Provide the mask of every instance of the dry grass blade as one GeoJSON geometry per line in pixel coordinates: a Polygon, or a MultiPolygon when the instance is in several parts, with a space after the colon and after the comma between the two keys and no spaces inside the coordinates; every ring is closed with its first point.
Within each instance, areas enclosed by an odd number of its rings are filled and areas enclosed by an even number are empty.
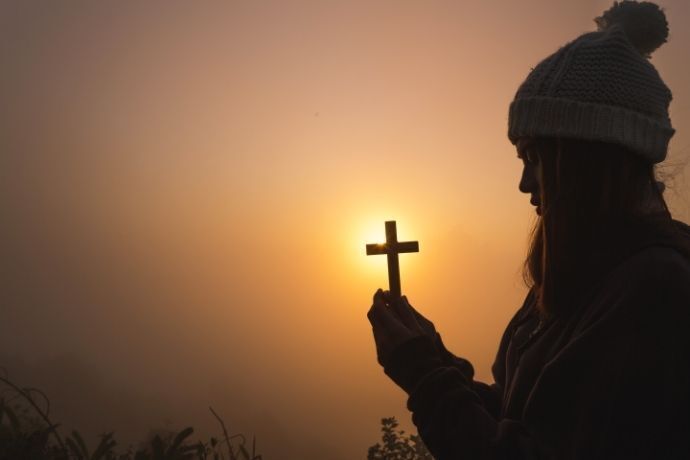
{"type": "Polygon", "coordinates": [[[0,400],[0,424],[1,426],[4,416],[6,415],[8,419],[10,428],[15,435],[19,434],[21,430],[19,419],[10,406],[6,404],[4,400],[0,400]]]}
{"type": "MultiPolygon", "coordinates": [[[[56,428],[58,426],[51,422],[47,415],[36,403],[33,399],[30,394],[28,394],[22,389],[4,377],[0,377],[0,381],[11,388],[24,398],[34,409],[46,424],[48,429],[53,435],[57,441],[60,447],[64,451],[66,451],[66,447],[56,428]]],[[[48,399],[43,395],[46,400],[48,399]]]]}
{"type": "Polygon", "coordinates": [[[188,438],[194,431],[192,427],[188,427],[177,433],[177,434],[168,448],[165,456],[171,457],[177,454],[186,438],[188,438]]]}
{"type": "MultiPolygon", "coordinates": [[[[43,398],[45,405],[44,413],[48,416],[50,415],[50,401],[46,394],[37,388],[28,387],[24,389],[24,393],[33,399],[33,394],[37,394],[43,398]]],[[[38,403],[35,404],[38,405],[38,403]]]]}
{"type": "Polygon", "coordinates": [[[80,451],[84,458],[88,459],[89,455],[87,447],[85,442],[79,432],[73,429],[72,433],[72,437],[76,442],[80,449],[80,451]]]}
{"type": "Polygon", "coordinates": [[[84,460],[84,456],[82,454],[81,450],[77,444],[74,440],[68,437],[66,440],[68,446],[72,453],[72,455],[75,459],[80,460],[84,460]]]}
{"type": "Polygon", "coordinates": [[[114,433],[110,432],[103,435],[99,444],[94,452],[91,456],[91,460],[100,460],[107,457],[112,454],[112,451],[116,444],[116,442],[113,438],[114,433]]]}
{"type": "Polygon", "coordinates": [[[230,437],[227,430],[223,420],[220,417],[213,409],[210,405],[209,409],[216,419],[217,419],[221,426],[228,449],[229,455],[229,460],[237,460],[234,454],[230,440],[230,437]]]}

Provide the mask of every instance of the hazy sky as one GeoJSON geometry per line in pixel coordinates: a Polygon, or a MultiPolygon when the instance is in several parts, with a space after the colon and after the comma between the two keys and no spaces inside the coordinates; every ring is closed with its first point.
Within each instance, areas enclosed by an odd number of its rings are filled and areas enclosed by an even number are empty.
{"type": "MultiPolygon", "coordinates": [[[[212,404],[232,430],[256,435],[264,459],[365,458],[367,447],[377,442],[380,417],[395,416],[408,423],[404,396],[378,368],[366,314],[373,291],[387,283],[384,257],[365,257],[364,244],[383,239],[384,220],[397,219],[400,238],[420,240],[421,253],[401,256],[403,290],[414,305],[434,321],[451,349],[472,361],[481,379],[490,380],[490,366],[503,328],[526,294],[519,273],[534,210],[516,188],[522,166],[506,137],[508,104],[530,68],[568,41],[595,27],[592,19],[612,4],[601,0],[446,1],[42,1],[0,1],[0,363],[18,383],[43,388],[52,399],[54,418],[91,435],[114,429],[123,442],[144,438],[149,428],[194,426],[206,434],[219,430],[207,408],[212,404]]],[[[690,92],[690,3],[686,0],[661,1],[669,17],[671,37],[651,60],[675,94],[670,113],[677,132],[671,144],[668,197],[678,218],[689,220],[690,92]]]]}

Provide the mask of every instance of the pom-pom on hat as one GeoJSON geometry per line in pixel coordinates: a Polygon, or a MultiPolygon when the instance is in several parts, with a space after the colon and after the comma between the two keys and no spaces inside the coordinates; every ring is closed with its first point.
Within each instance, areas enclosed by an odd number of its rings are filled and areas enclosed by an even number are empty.
{"type": "Polygon", "coordinates": [[[668,25],[663,11],[654,3],[625,0],[618,2],[596,19],[598,31],[582,35],[539,63],[531,72],[519,88],[509,110],[509,138],[514,145],[520,137],[553,137],[607,142],[623,145],[652,163],[658,163],[665,159],[669,141],[674,133],[668,113],[672,95],[649,60],[651,53],[665,42],[668,36],[668,25]]]}

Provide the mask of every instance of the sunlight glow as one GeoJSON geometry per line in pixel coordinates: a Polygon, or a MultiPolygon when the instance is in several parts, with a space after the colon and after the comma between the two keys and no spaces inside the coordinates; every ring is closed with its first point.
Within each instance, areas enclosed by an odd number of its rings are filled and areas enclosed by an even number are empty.
{"type": "Polygon", "coordinates": [[[367,256],[365,248],[367,244],[376,244],[382,247],[385,243],[385,220],[395,220],[398,224],[398,241],[417,240],[418,228],[409,224],[411,218],[398,219],[382,212],[379,217],[370,217],[360,220],[358,224],[351,229],[352,233],[348,236],[352,253],[347,256],[352,261],[355,272],[364,279],[378,286],[387,286],[387,258],[383,255],[375,255],[367,256]]]}

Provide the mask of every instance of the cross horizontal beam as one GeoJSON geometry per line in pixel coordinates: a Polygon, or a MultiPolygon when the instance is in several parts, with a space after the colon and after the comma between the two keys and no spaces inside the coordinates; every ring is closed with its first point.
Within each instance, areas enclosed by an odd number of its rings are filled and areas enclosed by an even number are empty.
{"type": "Polygon", "coordinates": [[[419,252],[419,246],[418,242],[401,242],[399,243],[390,245],[386,243],[374,244],[367,244],[366,247],[367,255],[377,255],[393,253],[406,253],[419,252]]]}

